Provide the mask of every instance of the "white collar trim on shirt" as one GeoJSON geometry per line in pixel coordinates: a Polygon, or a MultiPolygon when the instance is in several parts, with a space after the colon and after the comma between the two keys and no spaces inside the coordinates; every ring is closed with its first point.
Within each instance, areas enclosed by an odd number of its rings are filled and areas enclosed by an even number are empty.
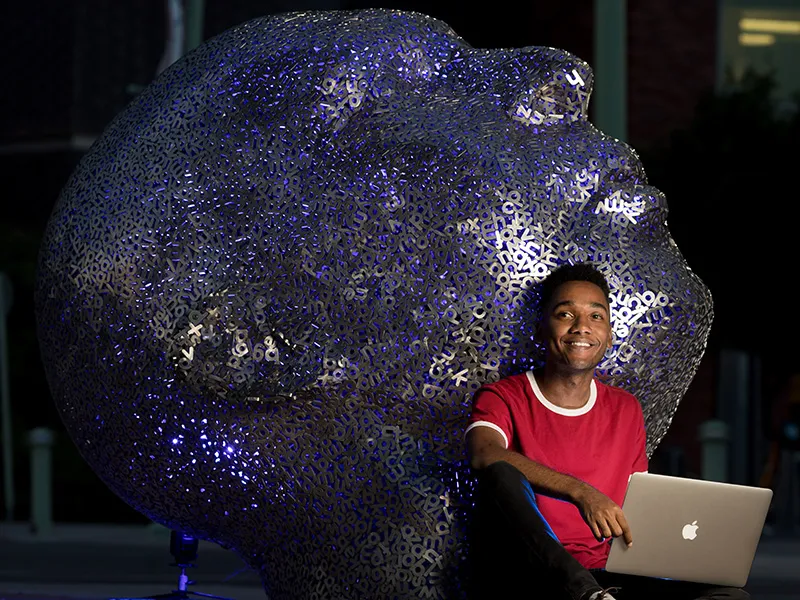
{"type": "Polygon", "coordinates": [[[572,417],[586,414],[592,409],[596,401],[597,395],[597,388],[594,380],[591,381],[590,388],[590,395],[588,400],[584,406],[572,409],[558,406],[547,400],[541,391],[537,383],[532,371],[528,371],[526,374],[534,394],[541,404],[553,412],[564,416],[568,416],[572,417]]]}

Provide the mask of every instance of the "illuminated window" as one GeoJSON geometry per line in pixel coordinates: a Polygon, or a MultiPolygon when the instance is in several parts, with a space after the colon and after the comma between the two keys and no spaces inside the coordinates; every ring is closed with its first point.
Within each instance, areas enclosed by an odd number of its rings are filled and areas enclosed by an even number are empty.
{"type": "Polygon", "coordinates": [[[720,86],[730,82],[739,82],[748,70],[763,74],[774,74],[777,100],[786,100],[800,92],[800,0],[749,0],[720,0],[720,53],[718,65],[718,82],[720,86]]]}

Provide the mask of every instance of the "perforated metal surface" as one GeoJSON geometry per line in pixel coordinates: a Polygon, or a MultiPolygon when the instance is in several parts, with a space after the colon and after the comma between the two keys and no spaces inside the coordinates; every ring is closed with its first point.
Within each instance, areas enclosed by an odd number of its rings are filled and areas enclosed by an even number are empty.
{"type": "Polygon", "coordinates": [[[481,383],[533,366],[539,355],[532,338],[536,316],[536,284],[559,263],[589,260],[599,263],[611,282],[615,345],[601,366],[612,382],[638,395],[646,413],[649,453],[660,441],[703,353],[712,318],[711,295],[685,263],[666,229],[666,201],[647,181],[633,150],[601,133],[585,120],[593,76],[586,63],[555,49],[474,50],[441,22],[416,14],[372,10],[363,12],[289,14],[252,21],[209,41],[165,72],[110,125],[73,174],[54,210],[41,251],[36,306],[47,376],[66,426],[86,460],[118,495],[152,519],[235,549],[261,572],[270,598],[444,598],[462,594],[465,510],[470,500],[462,437],[472,395],[481,383]]]}

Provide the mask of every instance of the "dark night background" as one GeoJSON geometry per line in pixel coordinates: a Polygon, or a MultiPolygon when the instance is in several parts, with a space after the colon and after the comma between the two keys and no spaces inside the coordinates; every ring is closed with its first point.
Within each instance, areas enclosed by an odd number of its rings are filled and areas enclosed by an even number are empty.
{"type": "MultiPolygon", "coordinates": [[[[719,353],[730,348],[746,352],[760,364],[760,380],[752,396],[765,410],[762,445],[776,437],[770,423],[774,403],[790,376],[800,371],[795,323],[797,306],[798,146],[800,123],[789,89],[776,89],[776,78],[738,73],[730,85],[718,85],[718,71],[725,62],[718,30],[722,2],[703,0],[688,2],[628,0],[628,141],[639,153],[652,183],[666,193],[669,204],[669,229],[690,266],[713,291],[716,315],[706,356],[669,433],[654,457],[654,464],[667,465],[667,456],[679,456],[684,474],[698,473],[697,425],[715,413],[719,353]]],[[[3,187],[0,203],[0,268],[14,283],[14,304],[7,318],[16,488],[16,520],[27,519],[29,471],[25,433],[35,427],[49,427],[57,432],[54,460],[54,521],[99,522],[147,522],[108,491],[81,460],[64,430],[50,397],[40,360],[34,325],[33,292],[38,243],[60,190],[88,145],[156,72],[166,39],[163,1],[33,0],[4,5],[0,31],[5,80],[0,99],[0,159],[3,187]]],[[[557,46],[593,63],[593,1],[579,0],[571,2],[497,2],[453,5],[421,2],[338,2],[339,9],[382,7],[420,11],[443,20],[474,47],[557,46]]],[[[329,7],[333,4],[210,0],[205,2],[203,38],[207,39],[248,19],[297,8],[329,7]]],[[[751,459],[751,473],[759,473],[764,451],[751,459]]],[[[800,58],[800,43],[793,42],[794,57],[800,58]]]]}

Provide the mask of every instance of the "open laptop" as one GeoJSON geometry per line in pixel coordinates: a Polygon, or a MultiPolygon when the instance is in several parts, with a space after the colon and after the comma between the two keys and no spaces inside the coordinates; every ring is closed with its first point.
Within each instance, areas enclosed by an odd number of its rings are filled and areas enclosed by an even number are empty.
{"type": "Polygon", "coordinates": [[[629,549],[622,538],[614,538],[606,566],[606,571],[703,583],[724,586],[743,587],[747,581],[773,493],[770,489],[645,473],[634,473],[630,479],[622,508],[631,530],[633,544],[629,549]]]}

